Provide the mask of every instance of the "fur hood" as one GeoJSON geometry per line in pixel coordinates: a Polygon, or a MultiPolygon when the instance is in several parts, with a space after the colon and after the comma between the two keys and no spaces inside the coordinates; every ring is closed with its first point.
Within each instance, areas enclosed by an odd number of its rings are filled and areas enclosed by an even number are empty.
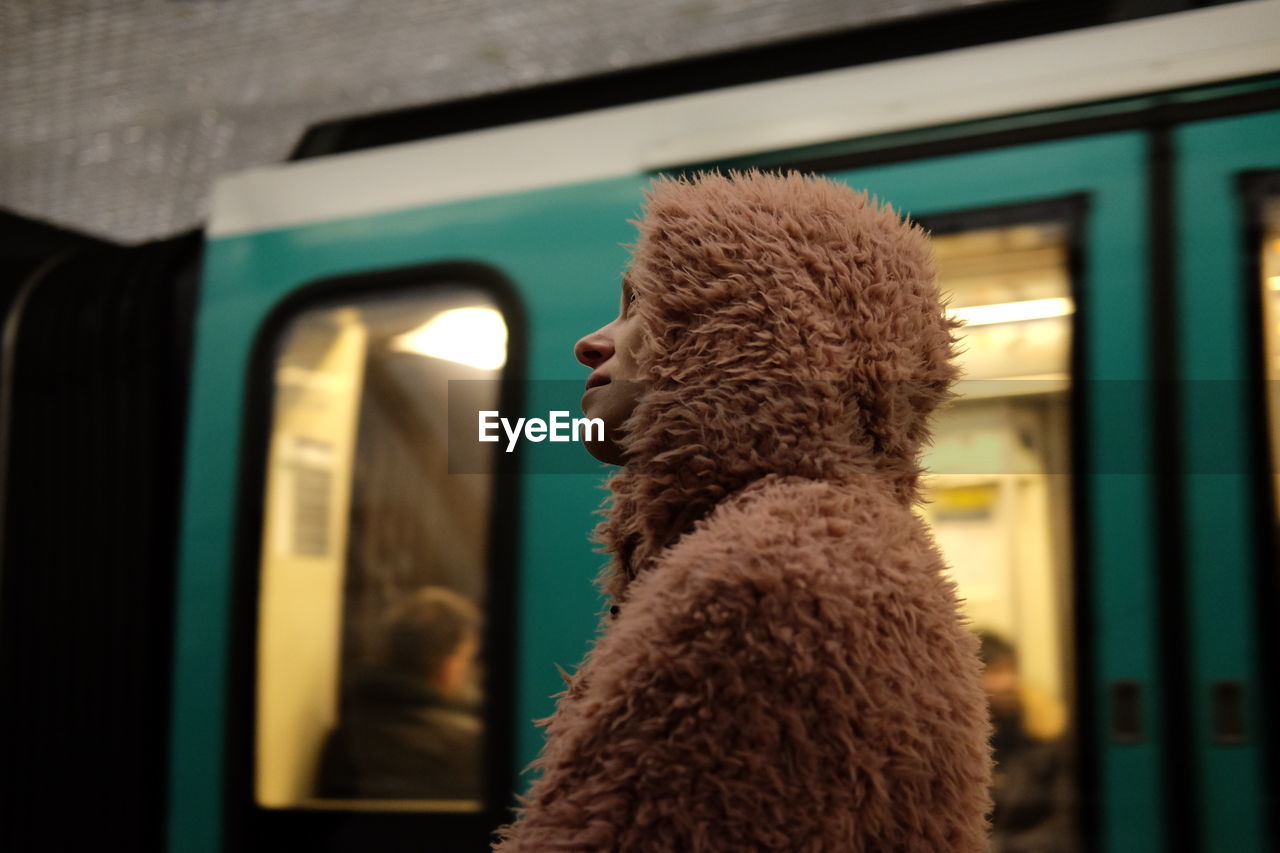
{"type": "Polygon", "coordinates": [[[793,477],[837,483],[871,477],[904,506],[917,501],[921,451],[929,438],[931,413],[953,395],[956,321],[947,317],[935,286],[931,246],[919,226],[904,227],[894,210],[842,185],[796,174],[780,175],[752,172],[657,180],[648,194],[628,275],[646,340],[637,364],[649,388],[625,426],[622,446],[629,460],[607,484],[612,493],[595,538],[612,557],[600,584],[617,603],[625,599],[629,582],[652,566],[658,555],[724,499],[759,481],[793,477]]]}

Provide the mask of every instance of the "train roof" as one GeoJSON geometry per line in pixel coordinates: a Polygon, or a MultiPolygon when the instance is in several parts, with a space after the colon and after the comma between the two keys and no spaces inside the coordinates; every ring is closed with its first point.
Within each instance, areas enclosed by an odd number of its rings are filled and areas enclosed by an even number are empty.
{"type": "Polygon", "coordinates": [[[744,155],[1184,88],[1280,71],[1280,0],[1252,1],[1017,40],[824,71],[627,104],[261,168],[225,178],[216,184],[207,234],[213,239],[481,197],[533,190],[668,169],[744,155]]]}

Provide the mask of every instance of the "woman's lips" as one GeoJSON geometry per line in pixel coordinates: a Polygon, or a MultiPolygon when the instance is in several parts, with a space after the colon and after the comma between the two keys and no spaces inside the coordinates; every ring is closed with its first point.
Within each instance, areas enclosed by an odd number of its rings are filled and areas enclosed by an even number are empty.
{"type": "Polygon", "coordinates": [[[610,383],[610,379],[606,376],[594,374],[587,379],[585,391],[589,391],[610,383]]]}

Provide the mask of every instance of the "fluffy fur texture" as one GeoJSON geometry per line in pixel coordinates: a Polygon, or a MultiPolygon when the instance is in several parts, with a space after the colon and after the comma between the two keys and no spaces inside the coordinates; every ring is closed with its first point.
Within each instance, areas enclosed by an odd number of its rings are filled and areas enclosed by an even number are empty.
{"type": "Polygon", "coordinates": [[[651,386],[625,427],[628,462],[611,480],[612,502],[596,536],[613,558],[602,585],[619,607],[546,723],[548,739],[520,819],[501,833],[498,851],[985,851],[990,768],[989,727],[974,638],[961,626],[954,587],[925,527],[912,511],[931,412],[952,396],[954,335],[936,288],[926,235],[865,196],[826,180],[752,173],[658,181],[650,191],[629,273],[648,344],[638,363],[651,386]]]}

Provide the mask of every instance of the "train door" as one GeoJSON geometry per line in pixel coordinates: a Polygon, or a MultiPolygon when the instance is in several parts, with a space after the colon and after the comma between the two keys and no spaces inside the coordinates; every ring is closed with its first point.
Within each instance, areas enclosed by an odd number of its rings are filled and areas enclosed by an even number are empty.
{"type": "Polygon", "coordinates": [[[1162,513],[1155,479],[1151,296],[1146,227],[1146,139],[1137,132],[964,153],[886,165],[823,163],[824,171],[901,208],[933,231],[942,289],[951,296],[951,311],[965,320],[960,398],[937,419],[928,502],[922,509],[959,585],[967,616],[981,636],[996,731],[996,844],[1012,849],[1154,851],[1167,849],[1171,815],[1165,810],[1163,708],[1168,700],[1160,663],[1159,573],[1156,530],[1162,513]]]}
{"type": "MultiPolygon", "coordinates": [[[[604,467],[579,451],[567,467],[552,459],[542,469],[490,444],[477,445],[471,417],[469,454],[452,442],[456,409],[547,412],[574,409],[583,383],[571,344],[617,311],[617,278],[644,177],[632,176],[588,186],[468,200],[266,228],[251,225],[209,239],[198,320],[177,611],[169,848],[184,853],[277,849],[356,850],[485,849],[490,832],[509,817],[520,769],[536,754],[542,736],[532,720],[546,716],[563,684],[554,665],[576,665],[590,637],[598,602],[590,582],[600,562],[587,543],[604,467]],[[431,785],[418,751],[450,761],[431,785]],[[517,464],[546,476],[514,476],[517,464]]],[[[343,163],[280,170],[306,188],[343,193],[343,163]]],[[[233,190],[222,193],[220,204],[254,210],[233,190]]]]}
{"type": "Polygon", "coordinates": [[[1276,745],[1268,724],[1275,719],[1277,568],[1276,538],[1277,452],[1280,430],[1280,239],[1280,114],[1273,112],[1190,123],[1169,131],[1174,166],[1169,176],[1177,208],[1173,260],[1182,401],[1178,440],[1184,495],[1180,541],[1185,563],[1186,667],[1191,709],[1192,759],[1197,784],[1200,850],[1270,850],[1266,838],[1276,838],[1276,745]]]}

